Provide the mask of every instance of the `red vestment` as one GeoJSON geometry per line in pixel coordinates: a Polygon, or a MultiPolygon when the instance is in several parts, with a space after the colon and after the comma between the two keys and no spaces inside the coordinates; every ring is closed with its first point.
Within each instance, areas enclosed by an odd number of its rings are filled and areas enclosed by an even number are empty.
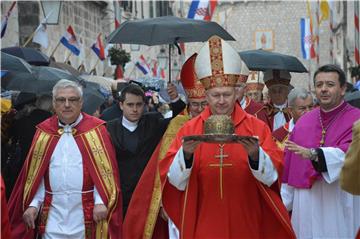
{"type": "MultiPolygon", "coordinates": [[[[181,146],[183,136],[203,134],[204,122],[211,114],[208,107],[198,116],[189,121],[181,128],[164,159],[160,163],[161,180],[163,188],[162,200],[164,209],[178,228],[181,238],[295,238],[286,209],[281,200],[279,192],[280,180],[269,187],[258,181],[252,174],[248,161],[248,155],[241,144],[224,144],[224,153],[227,157],[223,160],[226,165],[222,169],[222,177],[220,173],[219,159],[214,157],[219,154],[219,144],[201,143],[194,153],[194,159],[190,177],[185,191],[180,191],[170,184],[167,179],[167,173],[175,155],[181,146]],[[220,184],[222,186],[223,198],[220,197],[220,184]]],[[[244,112],[237,103],[232,116],[236,135],[251,136],[258,136],[260,145],[270,157],[279,174],[278,180],[281,178],[282,158],[283,154],[276,146],[271,137],[271,133],[263,122],[244,112]]]]}
{"type": "Polygon", "coordinates": [[[2,175],[0,179],[1,181],[1,238],[6,239],[11,239],[11,233],[9,219],[7,203],[6,204],[5,185],[2,177],[2,175]]]}
{"type": "MultiPolygon", "coordinates": [[[[276,112],[277,114],[276,108],[271,102],[264,105],[264,106],[266,110],[267,114],[268,121],[268,125],[271,131],[273,131],[274,116],[275,116],[276,112]]],[[[291,118],[291,116],[290,112],[286,107],[283,111],[286,121],[287,122],[289,122],[291,118]]]]}
{"type": "Polygon", "coordinates": [[[285,142],[288,138],[290,133],[289,130],[289,122],[286,123],[286,124],[272,132],[272,134],[273,138],[279,147],[280,149],[284,150],[285,145],[284,144],[285,142]]]}
{"type": "Polygon", "coordinates": [[[248,97],[246,97],[246,103],[245,108],[244,110],[248,113],[263,121],[264,122],[268,125],[270,124],[270,121],[267,114],[266,108],[262,104],[255,101],[248,97]]]}
{"type": "MultiPolygon", "coordinates": [[[[84,174],[83,190],[95,185],[101,198],[108,210],[108,216],[107,220],[97,224],[92,219],[92,212],[94,204],[93,199],[93,194],[84,193],[82,199],[84,214],[84,222],[86,238],[100,238],[94,235],[102,229],[106,234],[104,238],[121,238],[122,212],[120,188],[118,170],[114,149],[107,131],[104,125],[105,122],[101,120],[83,113],[83,118],[78,125],[74,127],[76,131],[73,136],[81,153],[83,162],[84,174]]],[[[41,212],[39,221],[40,227],[35,230],[27,229],[22,219],[23,212],[27,209],[38,189],[42,178],[45,178],[45,184],[47,184],[46,179],[48,172],[50,160],[61,134],[59,129],[57,116],[53,116],[38,125],[30,150],[28,154],[9,201],[10,221],[12,228],[14,238],[33,238],[38,231],[45,228],[46,224],[48,210],[51,205],[51,197],[45,196],[44,206],[41,212]]]]}
{"type": "Polygon", "coordinates": [[[168,238],[169,235],[167,222],[160,216],[161,196],[161,186],[158,162],[162,160],[172,141],[181,126],[191,118],[187,115],[178,115],[172,120],[158,145],[154,151],[144,170],[138,183],[132,195],[130,203],[124,220],[123,231],[123,235],[125,239],[141,239],[152,238],[157,239],[168,238]]]}

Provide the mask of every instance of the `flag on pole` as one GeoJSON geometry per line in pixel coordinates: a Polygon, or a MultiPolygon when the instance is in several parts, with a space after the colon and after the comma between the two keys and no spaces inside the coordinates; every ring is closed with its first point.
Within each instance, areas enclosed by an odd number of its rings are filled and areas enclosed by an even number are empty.
{"type": "Polygon", "coordinates": [[[32,41],[39,44],[44,48],[46,49],[48,46],[48,36],[46,31],[47,27],[46,25],[48,19],[53,12],[52,10],[42,21],[39,25],[35,31],[34,37],[33,37],[32,41]]]}
{"type": "Polygon", "coordinates": [[[193,0],[191,3],[188,14],[187,18],[210,21],[213,14],[215,10],[215,8],[217,4],[217,0],[212,1],[206,0],[193,0]]]}
{"type": "Polygon", "coordinates": [[[303,58],[307,60],[310,59],[310,51],[312,43],[312,36],[310,30],[310,22],[309,18],[301,18],[300,22],[301,34],[301,46],[302,54],[303,58]]]}
{"type": "Polygon", "coordinates": [[[312,14],[310,6],[310,4],[309,0],[307,0],[306,4],[307,6],[307,14],[309,18],[309,26],[311,37],[310,57],[311,58],[316,58],[317,56],[316,51],[315,53],[314,42],[316,41],[317,37],[314,33],[313,30],[313,21],[312,14]]]}
{"type": "Polygon", "coordinates": [[[159,75],[158,68],[158,64],[156,60],[153,60],[153,62],[152,73],[153,77],[158,77],[159,75]]]}
{"type": "Polygon", "coordinates": [[[146,76],[150,71],[150,67],[147,63],[143,55],[141,55],[138,62],[137,61],[135,65],[139,68],[137,69],[140,69],[146,76]]]}
{"type": "Polygon", "coordinates": [[[97,40],[91,47],[91,48],[99,58],[102,62],[105,58],[105,52],[101,37],[101,33],[100,32],[97,38],[97,40]]]}
{"type": "Polygon", "coordinates": [[[16,1],[15,1],[11,4],[10,8],[4,16],[2,20],[1,21],[1,39],[5,34],[6,30],[8,21],[8,19],[10,16],[12,11],[16,4],[16,1]]]}
{"type": "Polygon", "coordinates": [[[78,56],[80,53],[80,47],[75,35],[73,28],[69,25],[65,34],[61,39],[60,42],[66,47],[74,54],[78,56]]]}

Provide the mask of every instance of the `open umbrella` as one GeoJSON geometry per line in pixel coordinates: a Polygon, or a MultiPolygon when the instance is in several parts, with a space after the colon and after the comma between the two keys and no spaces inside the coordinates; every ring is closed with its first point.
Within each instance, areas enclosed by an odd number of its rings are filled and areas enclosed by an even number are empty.
{"type": "Polygon", "coordinates": [[[3,78],[1,82],[4,89],[9,90],[14,90],[31,93],[39,94],[47,92],[51,92],[53,87],[58,81],[62,79],[66,79],[78,82],[82,80],[78,78],[65,71],[56,68],[41,66],[36,67],[32,67],[32,73],[24,72],[17,72],[13,71],[9,73],[3,78]]]}
{"type": "Polygon", "coordinates": [[[87,75],[83,74],[83,75],[79,76],[86,81],[93,82],[95,82],[99,84],[103,87],[110,93],[111,93],[112,89],[112,85],[114,85],[116,83],[112,78],[99,76],[95,75],[87,75]]]}
{"type": "Polygon", "coordinates": [[[49,66],[52,67],[67,71],[73,75],[77,77],[81,75],[81,73],[76,69],[70,65],[66,63],[51,61],[49,66]]]}
{"type": "Polygon", "coordinates": [[[11,72],[13,71],[18,72],[23,72],[30,73],[32,72],[31,67],[26,61],[18,57],[7,54],[3,52],[1,52],[1,70],[5,70],[11,72]]]}
{"type": "Polygon", "coordinates": [[[43,66],[48,66],[50,62],[49,57],[45,55],[45,54],[38,50],[33,48],[19,47],[9,47],[7,48],[2,48],[1,51],[11,55],[19,57],[23,59],[27,62],[32,65],[43,66]]]}
{"type": "Polygon", "coordinates": [[[138,20],[124,22],[121,26],[111,33],[107,42],[115,43],[141,44],[151,46],[165,44],[169,44],[169,81],[171,81],[171,58],[170,49],[172,44],[182,43],[189,42],[200,42],[207,41],[212,35],[217,35],[225,40],[235,40],[228,32],[215,22],[191,19],[175,17],[173,16],[166,16],[162,17],[138,20]]]}
{"type": "Polygon", "coordinates": [[[239,53],[241,58],[245,63],[250,70],[263,71],[272,69],[277,70],[286,70],[290,72],[307,72],[307,70],[304,66],[296,57],[279,53],[266,51],[261,49],[253,50],[243,51],[239,53]]]}

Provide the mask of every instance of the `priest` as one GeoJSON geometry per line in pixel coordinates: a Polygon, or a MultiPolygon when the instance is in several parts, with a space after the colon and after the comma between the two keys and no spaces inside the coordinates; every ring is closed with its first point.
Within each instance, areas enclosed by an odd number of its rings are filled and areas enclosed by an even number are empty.
{"type": "Polygon", "coordinates": [[[246,96],[250,98],[256,102],[261,103],[263,102],[263,96],[262,92],[264,88],[265,85],[263,79],[264,76],[262,71],[252,71],[250,73],[246,83],[246,89],[245,87],[246,96]]]}
{"type": "Polygon", "coordinates": [[[157,146],[141,176],[132,196],[124,224],[124,238],[154,238],[158,239],[165,238],[172,238],[176,237],[176,229],[174,234],[173,224],[170,221],[170,232],[166,226],[167,217],[161,207],[161,186],[159,178],[159,173],[158,164],[164,157],[178,130],[182,127],[184,123],[197,116],[202,112],[207,105],[205,97],[205,90],[201,83],[197,80],[194,69],[194,63],[197,55],[195,52],[183,65],[180,74],[181,81],[187,96],[188,103],[186,108],[184,114],[180,114],[173,118],[170,123],[161,140],[157,146]],[[161,227],[162,224],[166,227],[161,227]]]}
{"type": "Polygon", "coordinates": [[[240,58],[237,52],[228,43],[217,36],[212,36],[200,50],[195,62],[195,70],[197,76],[206,89],[206,96],[209,106],[197,117],[185,123],[176,136],[165,157],[160,163],[160,174],[163,187],[162,201],[164,209],[179,230],[181,238],[294,238],[288,215],[279,195],[279,182],[282,164],[282,154],[271,138],[271,133],[263,122],[250,115],[245,113],[237,103],[235,85],[241,77],[246,77],[248,73],[247,68],[240,58]],[[183,136],[204,134],[204,122],[212,115],[228,115],[232,120],[235,126],[235,134],[245,136],[254,136],[258,138],[243,138],[235,143],[203,143],[197,140],[183,141],[183,136]]]}
{"type": "Polygon", "coordinates": [[[264,82],[268,89],[269,102],[264,105],[266,109],[267,113],[268,121],[268,125],[271,131],[274,131],[279,128],[285,124],[290,121],[291,115],[287,103],[287,99],[289,91],[290,82],[291,76],[289,72],[284,70],[267,70],[264,74],[264,82]]]}
{"type": "Polygon", "coordinates": [[[340,173],[345,161],[345,156],[352,139],[351,129],[355,121],[360,118],[360,110],[351,106],[344,101],[346,86],[346,75],[340,67],[332,64],[321,66],[314,74],[314,85],[316,96],[319,101],[319,107],[302,116],[296,124],[289,139],[285,144],[285,169],[282,182],[287,185],[288,195],[293,194],[292,199],[286,202],[288,210],[292,210],[291,222],[298,238],[354,238],[360,225],[360,197],[349,194],[341,189],[339,181],[340,173]]]}
{"type": "Polygon", "coordinates": [[[83,102],[82,95],[82,89],[77,83],[67,80],[61,80],[53,87],[53,107],[56,114],[38,125],[30,150],[9,201],[10,222],[12,227],[13,238],[33,238],[37,235],[43,238],[121,238],[122,217],[121,212],[121,200],[118,169],[115,157],[115,151],[113,147],[103,121],[81,112],[83,102]]]}

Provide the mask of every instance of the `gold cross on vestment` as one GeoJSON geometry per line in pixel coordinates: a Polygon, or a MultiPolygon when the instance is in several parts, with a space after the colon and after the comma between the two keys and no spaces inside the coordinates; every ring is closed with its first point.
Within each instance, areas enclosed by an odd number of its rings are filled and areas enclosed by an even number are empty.
{"type": "Polygon", "coordinates": [[[225,154],[224,153],[224,144],[220,144],[219,147],[220,147],[220,151],[219,155],[215,155],[215,158],[219,158],[219,163],[217,164],[209,164],[210,167],[219,167],[220,185],[220,197],[222,200],[223,196],[223,182],[222,178],[223,167],[230,166],[232,166],[232,164],[229,164],[223,163],[224,158],[226,158],[229,156],[225,154]]]}

